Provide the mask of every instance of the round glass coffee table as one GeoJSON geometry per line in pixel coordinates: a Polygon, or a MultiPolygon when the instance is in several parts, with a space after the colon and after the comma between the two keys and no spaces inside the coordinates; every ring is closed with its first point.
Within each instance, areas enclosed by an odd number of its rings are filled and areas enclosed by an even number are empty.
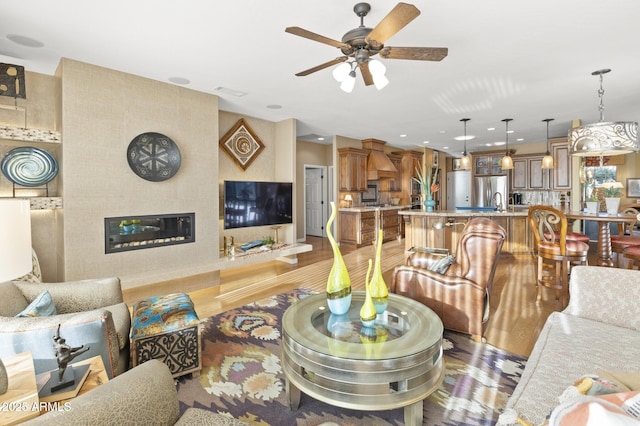
{"type": "Polygon", "coordinates": [[[439,317],[428,307],[411,299],[395,294],[389,294],[389,303],[386,311],[378,316],[373,327],[363,327],[358,314],[364,301],[364,291],[354,291],[350,310],[345,315],[337,316],[329,312],[325,293],[310,296],[295,303],[285,313],[282,320],[283,334],[282,365],[286,380],[286,387],[291,409],[296,410],[299,405],[301,392],[332,405],[357,410],[385,410],[404,407],[404,425],[423,425],[423,400],[439,387],[444,377],[444,370],[442,345],[443,325],[439,317]]]}

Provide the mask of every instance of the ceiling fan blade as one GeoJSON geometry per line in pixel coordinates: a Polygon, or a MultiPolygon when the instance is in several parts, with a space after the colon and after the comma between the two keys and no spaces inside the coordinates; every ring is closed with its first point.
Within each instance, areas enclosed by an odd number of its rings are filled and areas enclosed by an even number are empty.
{"type": "Polygon", "coordinates": [[[286,27],[285,32],[302,37],[315,41],[329,45],[334,47],[343,48],[350,48],[347,44],[341,42],[312,32],[298,27],[286,27]]]}
{"type": "Polygon", "coordinates": [[[373,85],[374,83],[372,75],[369,69],[369,65],[368,62],[363,62],[359,64],[358,65],[364,80],[366,86],[373,85]]]}
{"type": "Polygon", "coordinates": [[[386,47],[378,54],[385,59],[400,59],[417,60],[436,61],[440,61],[448,55],[448,48],[417,47],[386,47]]]}
{"type": "Polygon", "coordinates": [[[310,74],[321,70],[336,64],[346,61],[349,58],[345,56],[342,56],[327,62],[306,70],[300,72],[295,74],[297,76],[305,76],[310,74]]]}
{"type": "Polygon", "coordinates": [[[371,40],[383,44],[395,34],[403,28],[420,14],[420,11],[413,5],[401,2],[396,5],[369,34],[367,37],[367,43],[371,40]]]}

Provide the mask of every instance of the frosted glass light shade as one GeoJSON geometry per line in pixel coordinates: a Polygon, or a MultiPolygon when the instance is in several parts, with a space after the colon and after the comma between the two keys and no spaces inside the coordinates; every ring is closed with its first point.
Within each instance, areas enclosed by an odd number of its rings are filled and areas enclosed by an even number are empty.
{"type": "Polygon", "coordinates": [[[460,169],[463,170],[471,170],[471,165],[472,167],[471,161],[471,157],[467,154],[461,157],[460,165],[460,169]]]}
{"type": "Polygon", "coordinates": [[[351,70],[351,66],[347,63],[343,63],[334,68],[332,74],[335,80],[339,82],[343,82],[348,77],[349,73],[351,70]]]}
{"type": "Polygon", "coordinates": [[[578,156],[608,156],[621,155],[636,152],[640,149],[638,143],[638,122],[599,122],[570,129],[568,136],[570,151],[571,155],[578,156]]]}
{"type": "Polygon", "coordinates": [[[548,153],[543,157],[542,164],[542,169],[553,169],[554,167],[554,161],[553,156],[552,156],[548,153]]]}
{"type": "Polygon", "coordinates": [[[30,272],[32,268],[31,218],[30,213],[30,204],[28,200],[16,199],[0,199],[0,249],[0,282],[9,281],[17,278],[30,272]]]}
{"type": "Polygon", "coordinates": [[[345,80],[340,84],[340,89],[347,93],[351,93],[352,92],[355,85],[355,77],[347,76],[345,80]]]}
{"type": "Polygon", "coordinates": [[[512,156],[506,155],[502,158],[501,163],[501,167],[503,170],[507,170],[512,169],[514,168],[512,156]]]}

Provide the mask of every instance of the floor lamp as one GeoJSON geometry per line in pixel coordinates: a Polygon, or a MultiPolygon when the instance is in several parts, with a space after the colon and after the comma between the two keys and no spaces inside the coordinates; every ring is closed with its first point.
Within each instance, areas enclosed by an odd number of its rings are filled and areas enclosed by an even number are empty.
{"type": "MultiPolygon", "coordinates": [[[[10,281],[30,272],[32,268],[31,226],[30,209],[30,204],[28,200],[12,199],[0,199],[0,282],[10,281]]],[[[8,386],[8,379],[5,367],[0,358],[0,395],[6,393],[8,386]]]]}

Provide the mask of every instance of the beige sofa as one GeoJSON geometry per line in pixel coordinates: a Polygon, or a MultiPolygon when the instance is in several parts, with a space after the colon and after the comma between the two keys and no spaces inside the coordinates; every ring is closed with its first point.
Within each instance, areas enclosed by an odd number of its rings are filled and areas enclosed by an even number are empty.
{"type": "Polygon", "coordinates": [[[140,425],[188,425],[247,426],[244,422],[209,411],[190,407],[180,418],[178,398],[174,380],[168,367],[159,360],[150,360],[134,368],[106,383],[72,400],[65,409],[49,412],[25,423],[25,425],[99,425],[103,426],[140,425]]]}
{"type": "Polygon", "coordinates": [[[541,424],[559,403],[558,397],[568,388],[585,375],[597,375],[599,371],[640,372],[640,271],[590,266],[578,266],[572,269],[570,281],[570,302],[562,312],[555,312],[550,315],[537,340],[518,385],[507,403],[505,411],[499,419],[498,425],[515,424],[515,418],[537,425],[541,424]]]}
{"type": "Polygon", "coordinates": [[[129,368],[129,347],[130,315],[127,306],[123,301],[120,280],[115,277],[56,283],[26,282],[13,281],[0,283],[0,358],[27,351],[32,352],[36,372],[40,373],[58,368],[53,348],[52,338],[56,333],[56,329],[60,324],[60,334],[72,346],[89,345],[90,350],[77,357],[74,361],[90,358],[97,355],[102,357],[108,375],[111,379],[129,368]],[[56,308],[58,315],[21,318],[13,317],[24,309],[44,290],[48,290],[56,308]]]}

